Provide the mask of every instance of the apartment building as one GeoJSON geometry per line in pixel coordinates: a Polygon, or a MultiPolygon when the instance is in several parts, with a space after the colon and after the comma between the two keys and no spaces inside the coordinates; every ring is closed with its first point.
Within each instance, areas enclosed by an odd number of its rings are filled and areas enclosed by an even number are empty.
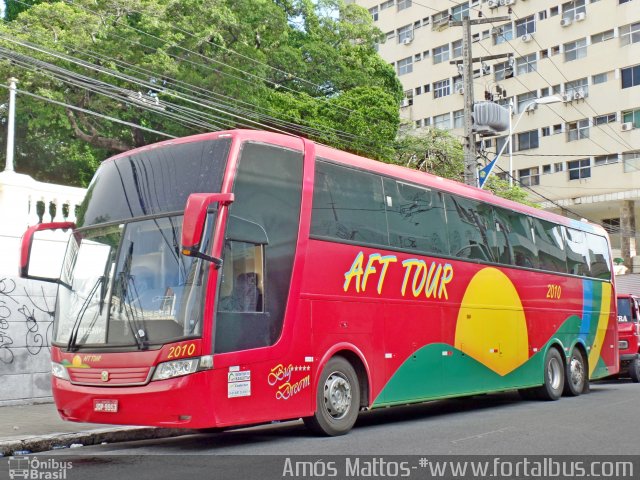
{"type": "MultiPolygon", "coordinates": [[[[505,106],[512,105],[512,156],[505,151],[493,172],[506,178],[511,167],[512,178],[526,188],[532,200],[553,211],[603,224],[610,229],[615,256],[621,256],[620,247],[630,256],[635,256],[636,220],[640,211],[640,47],[640,0],[472,0],[464,2],[457,0],[351,0],[370,11],[376,25],[386,34],[386,41],[378,46],[380,55],[394,67],[405,89],[401,115],[415,131],[431,127],[451,130],[454,135],[463,135],[463,88],[461,70],[450,62],[462,59],[462,27],[449,26],[449,20],[501,17],[508,16],[510,20],[472,26],[472,57],[507,54],[503,59],[474,61],[474,97],[476,102],[489,98],[505,106]],[[542,97],[552,97],[554,103],[535,102],[542,97]]],[[[477,137],[479,149],[487,159],[492,159],[510,135],[507,130],[493,137],[477,137]]]]}

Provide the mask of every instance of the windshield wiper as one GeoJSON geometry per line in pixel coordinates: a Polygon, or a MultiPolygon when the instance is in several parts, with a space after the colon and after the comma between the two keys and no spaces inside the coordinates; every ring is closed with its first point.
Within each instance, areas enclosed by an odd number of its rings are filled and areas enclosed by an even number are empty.
{"type": "Polygon", "coordinates": [[[77,350],[76,344],[78,332],[80,328],[82,321],[91,301],[97,290],[99,286],[103,284],[105,280],[105,276],[99,276],[83,303],[74,322],[68,342],[67,347],[67,351],[73,351],[77,350]]]}
{"type": "Polygon", "coordinates": [[[129,293],[132,287],[136,296],[137,296],[137,289],[133,277],[125,272],[121,272],[120,275],[119,284],[121,292],[121,311],[124,310],[125,317],[130,330],[135,340],[139,350],[143,350],[148,348],[147,340],[145,339],[146,335],[144,325],[144,317],[141,313],[142,321],[142,325],[141,327],[138,320],[139,316],[137,310],[132,304],[132,298],[129,293]]]}

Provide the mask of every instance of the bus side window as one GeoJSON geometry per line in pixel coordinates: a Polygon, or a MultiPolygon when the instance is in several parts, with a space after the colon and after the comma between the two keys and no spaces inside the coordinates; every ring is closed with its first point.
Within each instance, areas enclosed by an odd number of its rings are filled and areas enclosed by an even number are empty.
{"type": "Polygon", "coordinates": [[[446,195],[445,200],[447,219],[447,229],[449,237],[450,251],[451,255],[458,258],[491,262],[496,262],[494,249],[496,245],[496,235],[491,208],[469,199],[446,195]]]}
{"type": "Polygon", "coordinates": [[[587,233],[586,236],[589,253],[591,276],[596,278],[605,279],[611,279],[611,261],[609,253],[609,248],[606,239],[597,235],[587,233]]]}
{"type": "Polygon", "coordinates": [[[561,227],[541,219],[533,218],[533,222],[535,239],[535,244],[538,250],[538,256],[541,269],[553,272],[567,273],[566,256],[567,258],[561,227]]]}
{"type": "Polygon", "coordinates": [[[226,241],[223,259],[222,278],[220,294],[219,312],[263,312],[264,272],[263,267],[264,263],[263,246],[239,241],[226,241]]]}
{"type": "Polygon", "coordinates": [[[586,243],[585,233],[580,231],[569,228],[565,228],[566,235],[567,255],[567,262],[568,272],[575,275],[588,276],[590,275],[590,271],[589,250],[586,243]]]}

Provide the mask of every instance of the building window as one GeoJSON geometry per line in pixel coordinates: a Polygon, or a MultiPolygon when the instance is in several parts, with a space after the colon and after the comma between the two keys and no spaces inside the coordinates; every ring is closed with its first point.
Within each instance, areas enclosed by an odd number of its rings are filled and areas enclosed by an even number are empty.
{"type": "Polygon", "coordinates": [[[530,73],[536,71],[536,53],[532,53],[532,54],[521,57],[516,60],[516,71],[519,76],[526,73],[530,73]]]}
{"type": "Polygon", "coordinates": [[[402,27],[397,30],[397,42],[401,44],[407,42],[407,43],[413,40],[413,27],[411,24],[402,27]]]}
{"type": "Polygon", "coordinates": [[[405,106],[409,106],[413,105],[413,90],[408,90],[404,91],[405,106]]]}
{"type": "Polygon", "coordinates": [[[448,113],[440,115],[434,116],[434,127],[438,129],[445,130],[447,130],[451,129],[451,117],[449,113],[448,113]]]}
{"type": "Polygon", "coordinates": [[[509,41],[513,39],[513,27],[512,23],[508,23],[501,25],[494,30],[493,29],[494,39],[494,44],[496,45],[504,43],[509,41]]]}
{"type": "Polygon", "coordinates": [[[538,129],[517,134],[517,142],[518,140],[517,150],[519,151],[538,148],[539,144],[538,129]]]}
{"type": "Polygon", "coordinates": [[[567,141],[569,142],[587,138],[589,138],[589,119],[583,119],[575,122],[571,122],[567,124],[567,141]]]}
{"type": "Polygon", "coordinates": [[[431,126],[431,117],[427,117],[423,119],[423,125],[426,127],[431,126]]]}
{"type": "Polygon", "coordinates": [[[608,81],[610,76],[611,72],[602,72],[604,73],[597,74],[592,76],[592,82],[594,85],[604,83],[608,81]]]}
{"type": "Polygon", "coordinates": [[[389,0],[380,4],[380,11],[384,10],[391,7],[395,4],[395,0],[389,0]]]}
{"type": "Polygon", "coordinates": [[[390,40],[395,37],[395,31],[391,31],[386,33],[386,39],[387,41],[390,40]]]}
{"type": "Polygon", "coordinates": [[[513,77],[513,68],[509,62],[503,62],[494,65],[494,76],[496,81],[507,79],[513,77]]]}
{"type": "Polygon", "coordinates": [[[446,79],[440,81],[434,82],[433,87],[433,92],[434,98],[440,98],[451,94],[450,83],[450,79],[446,79]]]}
{"type": "Polygon", "coordinates": [[[404,75],[412,72],[413,70],[413,57],[408,57],[398,61],[397,66],[398,72],[398,76],[404,75]]]}
{"type": "Polygon", "coordinates": [[[557,125],[553,125],[553,128],[552,133],[555,134],[553,135],[562,133],[563,129],[563,125],[561,124],[555,124],[557,125]]]}
{"type": "Polygon", "coordinates": [[[611,234],[612,233],[620,233],[620,218],[613,218],[609,219],[602,219],[601,224],[606,231],[611,234]]]}
{"type": "Polygon", "coordinates": [[[370,13],[374,22],[378,20],[379,16],[379,7],[377,6],[375,6],[369,9],[369,13],[370,13]]]}
{"type": "Polygon", "coordinates": [[[622,89],[629,88],[635,86],[640,85],[640,65],[630,67],[621,69],[622,77],[622,89]]]}
{"type": "Polygon", "coordinates": [[[581,13],[586,13],[586,5],[585,7],[586,0],[575,0],[562,4],[562,18],[565,19],[573,20],[576,14],[581,13]]]}
{"type": "Polygon", "coordinates": [[[422,55],[419,53],[414,55],[414,63],[417,62],[421,61],[422,59],[422,55]]]}
{"type": "Polygon", "coordinates": [[[593,125],[596,126],[602,125],[614,122],[616,121],[616,114],[614,113],[611,113],[603,115],[597,116],[593,118],[593,125]]]}
{"type": "Polygon", "coordinates": [[[531,16],[517,20],[515,24],[516,26],[516,36],[520,37],[526,34],[531,34],[535,33],[535,16],[531,14],[531,16]]]}
{"type": "Polygon", "coordinates": [[[422,94],[422,88],[423,87],[419,86],[415,88],[415,95],[417,96],[422,94]]]}
{"type": "Polygon", "coordinates": [[[545,10],[538,12],[538,20],[540,20],[541,21],[546,19],[547,17],[547,11],[545,10]]]}
{"type": "Polygon", "coordinates": [[[595,156],[594,159],[595,166],[599,166],[603,165],[612,164],[618,163],[619,159],[617,154],[608,154],[610,155],[605,155],[595,156]]]}
{"type": "Polygon", "coordinates": [[[457,58],[462,56],[463,54],[462,40],[457,40],[452,43],[452,58],[457,58]]]}
{"type": "Polygon", "coordinates": [[[640,109],[633,109],[635,110],[623,111],[622,114],[622,123],[632,123],[634,128],[640,128],[640,109]]]}
{"type": "Polygon", "coordinates": [[[456,128],[463,128],[464,126],[464,110],[458,110],[453,112],[453,127],[456,128]]]}
{"type": "Polygon", "coordinates": [[[560,172],[564,171],[564,163],[560,162],[556,162],[558,163],[554,163],[554,172],[560,172]]]}
{"type": "Polygon", "coordinates": [[[398,0],[397,3],[397,11],[400,11],[405,9],[411,7],[412,3],[412,1],[410,0],[398,0]]]}
{"type": "Polygon", "coordinates": [[[448,9],[439,12],[433,15],[431,19],[432,27],[432,29],[436,29],[441,23],[447,21],[448,23],[449,13],[448,9]]]}
{"type": "Polygon", "coordinates": [[[588,96],[588,78],[584,77],[586,78],[579,79],[565,84],[565,93],[573,95],[575,99],[577,94],[583,98],[588,96]]]}
{"type": "Polygon", "coordinates": [[[547,174],[551,174],[552,172],[551,164],[547,164],[542,166],[542,172],[545,176],[547,174]]]}
{"type": "Polygon", "coordinates": [[[449,48],[449,44],[440,46],[433,49],[433,63],[436,64],[440,63],[444,61],[449,60],[449,55],[450,53],[449,48]]]}
{"type": "Polygon", "coordinates": [[[545,137],[550,136],[551,134],[551,132],[550,127],[542,127],[541,132],[542,130],[542,136],[545,137]]]}
{"type": "Polygon", "coordinates": [[[567,162],[567,168],[569,176],[569,180],[577,180],[591,177],[590,161],[589,157],[585,159],[583,159],[572,161],[567,162]]]}
{"type": "Polygon", "coordinates": [[[540,182],[539,169],[538,167],[533,167],[531,168],[518,170],[518,174],[519,180],[521,186],[530,186],[539,185],[540,182]]]}
{"type": "Polygon", "coordinates": [[[640,22],[633,23],[619,27],[619,32],[620,42],[622,46],[640,42],[640,22]]]}
{"type": "Polygon", "coordinates": [[[416,120],[415,123],[416,128],[421,128],[422,126],[422,120],[418,119],[420,120],[416,120]]]}
{"type": "Polygon", "coordinates": [[[640,151],[633,151],[629,152],[622,153],[623,165],[624,165],[623,169],[625,173],[631,173],[640,171],[640,151]]]}
{"type": "Polygon", "coordinates": [[[507,136],[503,136],[501,137],[497,137],[496,140],[496,152],[500,152],[503,148],[505,145],[508,138],[507,136]]]}
{"type": "Polygon", "coordinates": [[[455,21],[460,21],[464,18],[469,16],[469,4],[470,3],[466,2],[452,7],[451,11],[452,19],[455,21]]]}
{"type": "Polygon", "coordinates": [[[615,30],[612,29],[605,31],[591,36],[591,43],[593,44],[603,42],[611,39],[614,38],[614,31],[615,30]]]}
{"type": "Polygon", "coordinates": [[[584,38],[573,42],[569,42],[564,44],[564,56],[565,62],[567,62],[586,57],[587,53],[587,40],[588,39],[584,38]]]}
{"type": "Polygon", "coordinates": [[[517,101],[517,113],[523,113],[527,107],[532,101],[536,99],[536,92],[529,92],[524,94],[519,95],[516,97],[517,101]]]}
{"type": "Polygon", "coordinates": [[[553,7],[551,7],[549,11],[549,15],[550,17],[557,16],[559,13],[559,7],[557,6],[553,7]]]}

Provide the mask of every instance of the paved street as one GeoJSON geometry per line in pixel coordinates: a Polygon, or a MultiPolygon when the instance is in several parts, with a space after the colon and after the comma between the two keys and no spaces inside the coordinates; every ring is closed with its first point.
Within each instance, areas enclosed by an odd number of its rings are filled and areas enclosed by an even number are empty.
{"type": "Polygon", "coordinates": [[[151,440],[81,448],[73,450],[73,454],[128,454],[269,455],[366,455],[397,454],[462,455],[507,454],[526,455],[544,454],[565,455],[620,454],[640,455],[640,445],[637,440],[640,429],[640,385],[624,380],[600,382],[592,385],[591,393],[575,398],[564,397],[556,402],[522,401],[516,393],[490,395],[375,411],[362,415],[355,428],[346,437],[320,438],[310,435],[300,421],[214,434],[204,434],[161,440],[151,440]]]}

